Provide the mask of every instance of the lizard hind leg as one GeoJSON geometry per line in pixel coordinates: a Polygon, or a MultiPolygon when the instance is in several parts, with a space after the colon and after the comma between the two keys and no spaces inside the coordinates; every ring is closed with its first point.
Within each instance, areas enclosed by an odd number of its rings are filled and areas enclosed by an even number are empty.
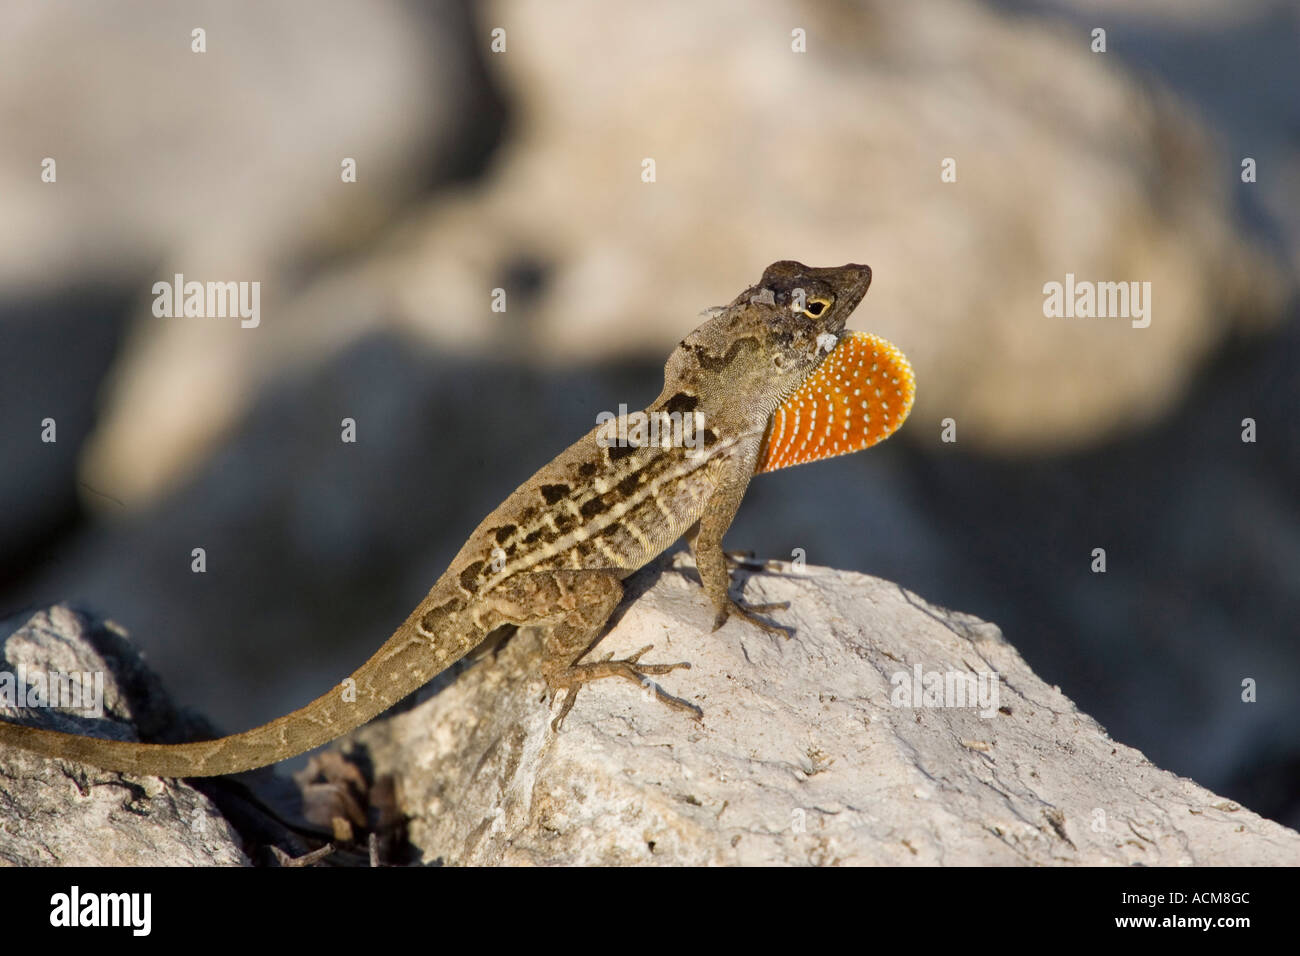
{"type": "Polygon", "coordinates": [[[579,688],[587,682],[607,677],[621,677],[651,691],[661,703],[699,718],[702,714],[697,707],[670,695],[648,678],[652,675],[666,674],[676,669],[690,669],[688,661],[669,664],[640,664],[640,658],[654,646],[648,644],[626,659],[612,660],[612,654],[607,654],[595,662],[563,664],[568,655],[555,658],[556,666],[547,676],[548,683],[557,690],[563,689],[565,693],[560,712],[552,722],[552,730],[559,732],[565,718],[574,705],[579,688]]]}
{"type": "Polygon", "coordinates": [[[608,621],[623,597],[623,585],[617,572],[599,569],[581,570],[558,569],[521,575],[507,598],[510,608],[502,608],[503,614],[522,626],[536,626],[541,632],[543,644],[542,674],[553,693],[565,692],[559,713],[552,722],[552,729],[558,731],[574,704],[578,690],[584,683],[609,677],[619,677],[651,690],[662,703],[699,717],[699,709],[666,693],[648,678],[690,667],[689,663],[655,664],[641,663],[641,657],[653,647],[648,645],[625,659],[614,660],[610,653],[593,662],[579,662],[603,635],[608,621]],[[526,609],[530,607],[546,608],[544,616],[531,618],[526,609]]]}

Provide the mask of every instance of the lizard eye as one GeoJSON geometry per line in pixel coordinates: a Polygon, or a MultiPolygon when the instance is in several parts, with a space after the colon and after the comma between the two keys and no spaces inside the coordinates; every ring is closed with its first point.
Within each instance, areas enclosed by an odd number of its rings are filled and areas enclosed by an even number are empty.
{"type": "Polygon", "coordinates": [[[831,299],[820,297],[814,297],[809,299],[804,310],[804,314],[815,318],[821,316],[831,306],[831,299]]]}

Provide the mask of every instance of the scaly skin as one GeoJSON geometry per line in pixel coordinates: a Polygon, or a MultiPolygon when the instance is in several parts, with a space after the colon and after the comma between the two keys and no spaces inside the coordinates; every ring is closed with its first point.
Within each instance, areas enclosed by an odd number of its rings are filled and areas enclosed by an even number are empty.
{"type": "MultiPolygon", "coordinates": [[[[608,446],[599,425],[530,477],[477,527],[440,579],[385,644],[344,683],[302,708],[255,729],[210,741],[163,745],[110,741],[0,722],[0,743],[117,771],[171,777],[213,776],[265,766],[327,743],[375,717],[469,652],[501,625],[540,628],[543,639],[542,673],[554,693],[565,692],[555,729],[569,711],[582,684],[610,676],[640,683],[688,664],[644,664],[639,660],[649,647],[624,660],[580,661],[598,640],[623,594],[623,581],[686,533],[692,543],[705,593],[715,609],[715,630],[733,613],[766,629],[779,630],[733,600],[722,541],[754,473],[843,453],[880,441],[900,425],[911,404],[911,374],[899,352],[872,378],[874,337],[845,337],[842,357],[852,357],[861,378],[841,381],[815,375],[871,282],[868,266],[813,268],[787,261],[770,265],[761,278],[679,343],[666,364],[664,390],[645,413],[697,414],[704,427],[698,447],[608,446]],[[851,418],[858,405],[871,424],[866,431],[851,418]],[[872,394],[885,405],[883,424],[872,394]],[[894,391],[880,400],[882,382],[894,391]]],[[[699,710],[651,685],[662,702],[696,716],[699,710]]]]}

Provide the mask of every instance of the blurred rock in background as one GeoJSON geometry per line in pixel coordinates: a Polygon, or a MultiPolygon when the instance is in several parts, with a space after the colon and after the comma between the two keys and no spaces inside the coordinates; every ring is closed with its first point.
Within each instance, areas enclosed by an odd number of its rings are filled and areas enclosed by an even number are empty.
{"type": "MultiPolygon", "coordinates": [[[[263,313],[276,314],[319,274],[375,242],[410,202],[478,168],[500,132],[501,114],[465,6],[453,0],[432,4],[293,0],[282,4],[124,2],[100,7],[71,2],[12,6],[0,14],[0,113],[7,143],[0,153],[0,219],[10,234],[0,246],[0,304],[46,302],[45,313],[62,313],[68,285],[97,283],[129,298],[95,320],[118,334],[92,333],[97,354],[122,344],[84,467],[86,484],[112,486],[116,499],[138,504],[208,455],[256,387],[283,369],[284,359],[236,336],[223,323],[155,319],[151,286],[180,272],[195,280],[260,280],[263,313]],[[357,182],[341,188],[341,164],[347,156],[358,160],[357,182]],[[206,53],[191,52],[193,29],[205,29],[206,53]],[[45,158],[55,160],[56,183],[41,181],[45,158]]],[[[6,332],[5,367],[25,376],[27,336],[6,332]]],[[[53,394],[100,385],[90,374],[36,385],[53,394]]],[[[300,361],[321,354],[304,335],[294,349],[300,361]]],[[[74,332],[65,344],[82,345],[74,332]]]]}
{"type": "Polygon", "coordinates": [[[106,14],[56,4],[0,13],[0,111],[8,134],[0,168],[0,420],[7,466],[0,482],[0,549],[4,610],[78,599],[120,622],[146,649],[176,696],[238,730],[296,707],[360,663],[423,594],[482,515],[606,410],[654,398],[664,357],[705,307],[728,301],[775,259],[872,264],[875,284],[851,323],[897,342],[917,367],[919,397],[909,427],[877,451],[757,479],[727,544],[890,577],[936,602],[998,622],[1036,670],[1152,760],[1293,826],[1300,824],[1300,655],[1293,629],[1300,606],[1300,395],[1294,277],[1300,258],[1300,114],[1290,56],[1298,18],[1290,5],[1049,4],[783,2],[636,5],[581,2],[335,3],[328,7],[181,4],[106,14]],[[153,317],[151,284],[172,276],[262,281],[262,324],[153,317]],[[1044,317],[1043,283],[1078,278],[1152,283],[1152,323],[1044,317]],[[40,419],[59,419],[59,444],[40,443],[40,419]],[[1259,182],[1241,183],[1242,157],[1258,159],[1259,182]],[[342,418],[358,420],[357,444],[339,442],[342,418]],[[193,27],[206,27],[208,53],[189,52],[193,27]],[[57,184],[39,180],[43,157],[58,159],[57,184]],[[190,573],[192,548],[206,548],[208,573],[190,573]],[[339,181],[343,157],[357,158],[357,183],[339,181]],[[1240,702],[1245,678],[1259,680],[1258,704],[1240,702]],[[1107,28],[1107,53],[1091,52],[1093,27],[1107,28]],[[1239,440],[1244,417],[1257,420],[1259,442],[1239,440]],[[1107,549],[1107,574],[1088,570],[1096,547],[1107,549]],[[957,422],[957,444],[938,440],[944,418],[957,422]]]}

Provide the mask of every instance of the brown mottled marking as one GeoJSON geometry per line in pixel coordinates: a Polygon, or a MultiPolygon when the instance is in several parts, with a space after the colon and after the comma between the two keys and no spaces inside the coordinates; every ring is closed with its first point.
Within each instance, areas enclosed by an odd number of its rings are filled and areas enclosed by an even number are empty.
{"type": "Polygon", "coordinates": [[[436,633],[449,616],[464,609],[465,603],[464,598],[458,597],[437,606],[429,609],[423,613],[419,619],[420,624],[426,633],[436,633]]]}
{"type": "MultiPolygon", "coordinates": [[[[541,673],[562,702],[553,724],[557,729],[584,683],[613,676],[648,686],[663,703],[698,717],[699,709],[664,692],[649,679],[688,665],[640,663],[648,647],[622,660],[581,660],[599,639],[623,593],[622,581],[688,530],[705,593],[713,608],[715,629],[733,615],[766,630],[782,631],[732,599],[722,541],[757,466],[779,467],[822,454],[797,424],[801,385],[811,383],[871,281],[868,267],[813,268],[787,260],[769,265],[760,279],[682,340],[665,365],[663,390],[643,414],[697,413],[707,425],[702,453],[688,457],[681,448],[616,446],[597,451],[600,428],[593,429],[526,481],[479,525],[428,594],[377,652],[349,677],[347,694],[334,687],[305,707],[247,732],[209,741],[177,745],[154,745],[76,736],[0,721],[0,743],[129,773],[182,777],[227,774],[273,763],[330,741],[382,712],[455,662],[503,626],[536,627],[543,638],[541,673]],[[505,545],[508,562],[490,570],[483,558],[505,545]],[[786,412],[784,430],[772,429],[772,408],[786,412]],[[815,311],[793,309],[798,288],[815,311]]],[[[889,382],[871,382],[870,438],[878,441],[883,426],[897,427],[907,410],[902,374],[889,382]]],[[[869,399],[843,390],[850,358],[866,360],[865,352],[836,348],[823,393],[840,386],[843,398],[869,399]]],[[[849,421],[842,401],[835,405],[836,424],[849,421]]]]}
{"type": "Polygon", "coordinates": [[[540,492],[547,505],[552,505],[570,494],[571,490],[570,486],[563,484],[544,484],[540,486],[540,492]]]}
{"type": "Polygon", "coordinates": [[[693,347],[696,358],[701,368],[711,371],[717,371],[735,362],[737,355],[743,348],[752,352],[758,350],[759,344],[756,338],[749,336],[743,336],[732,341],[727,347],[724,353],[720,355],[707,348],[698,345],[693,347]]]}
{"type": "Polygon", "coordinates": [[[477,592],[479,585],[478,577],[485,564],[483,560],[477,560],[465,567],[461,572],[459,576],[459,580],[462,588],[466,591],[472,594],[477,592]]]}
{"type": "Polygon", "coordinates": [[[698,397],[688,392],[683,391],[675,394],[662,405],[663,409],[670,413],[688,413],[696,409],[700,403],[698,397]]]}

